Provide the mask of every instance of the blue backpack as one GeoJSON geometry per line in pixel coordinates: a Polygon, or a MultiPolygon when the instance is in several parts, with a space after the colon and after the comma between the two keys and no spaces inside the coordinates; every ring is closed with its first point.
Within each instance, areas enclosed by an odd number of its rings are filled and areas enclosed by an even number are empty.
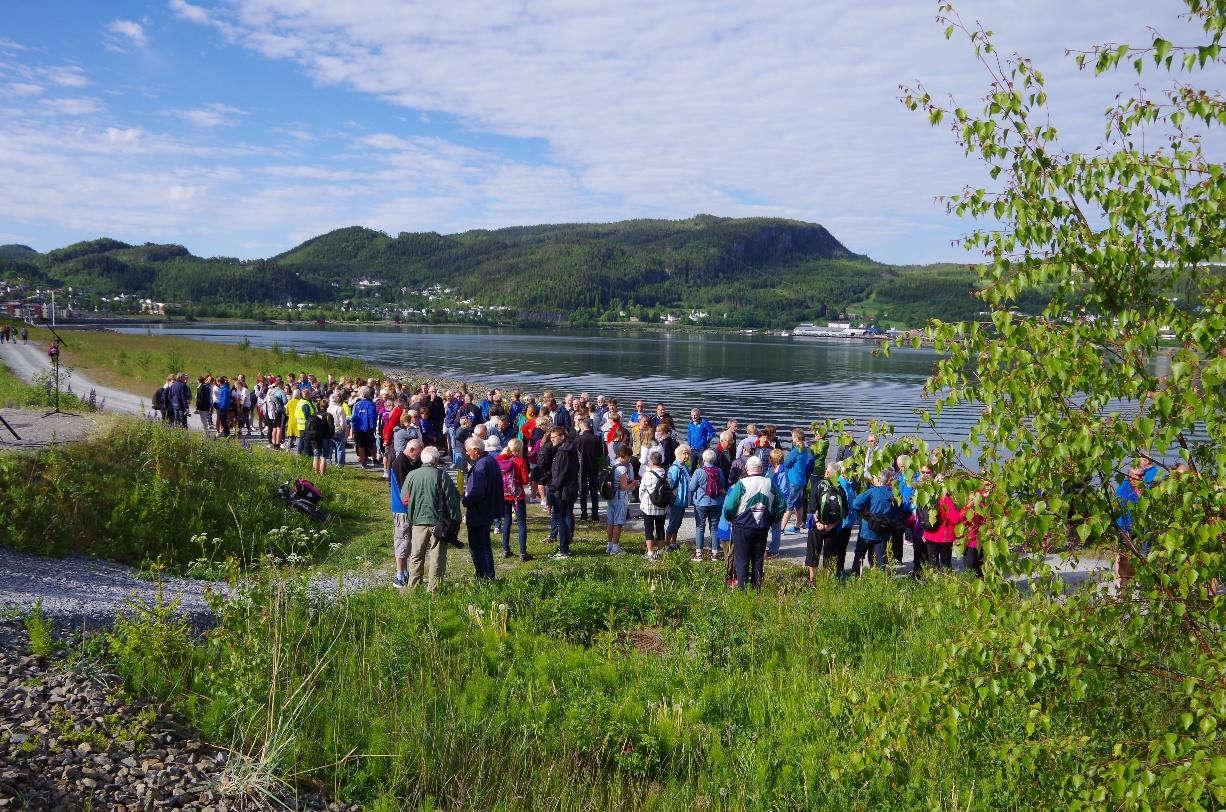
{"type": "Polygon", "coordinates": [[[352,417],[352,424],[355,431],[364,433],[371,431],[375,428],[376,418],[375,408],[373,402],[369,400],[363,399],[355,405],[352,417]]]}

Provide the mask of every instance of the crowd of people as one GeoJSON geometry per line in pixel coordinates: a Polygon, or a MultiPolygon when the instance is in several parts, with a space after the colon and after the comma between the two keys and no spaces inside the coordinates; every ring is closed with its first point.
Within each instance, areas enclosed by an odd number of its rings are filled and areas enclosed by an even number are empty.
{"type": "Polygon", "coordinates": [[[963,567],[982,575],[977,536],[982,518],[944,495],[928,509],[917,504],[913,494],[934,475],[930,464],[911,476],[906,454],[887,461],[875,435],[869,434],[863,446],[848,438],[832,457],[829,440],[799,427],[790,431],[729,420],[719,429],[695,407],[679,427],[663,402],[636,401],[626,414],[615,397],[489,390],[481,397],[467,391],[378,380],[320,379],[312,375],[257,375],[250,386],[245,376],[199,376],[193,393],[185,373],[169,376],[153,398],[153,407],[170,423],[186,427],[193,408],[205,432],[218,437],[258,437],[268,448],[308,455],[320,474],[329,463],[345,465],[351,447],[358,466],[377,469],[389,482],[397,587],[436,586],[446,569],[447,525],[463,523],[477,578],[495,578],[493,537],[499,534],[504,556],[528,560],[527,507],[537,505],[549,514],[550,559],[569,559],[577,521],[605,523],[608,555],[623,554],[633,510],[642,519],[643,553],[649,560],[678,551],[684,522],[693,521],[693,560],[725,563],[728,586],[743,588],[761,585],[764,561],[779,555],[784,535],[804,535],[810,580],[824,568],[840,579],[863,572],[865,567],[889,568],[903,561],[904,544],[913,546],[913,573],[951,569],[955,540],[964,539],[963,567]]]}
{"type": "Polygon", "coordinates": [[[0,344],[7,343],[17,343],[19,336],[22,343],[28,343],[28,339],[29,335],[27,327],[23,325],[19,330],[14,326],[10,324],[0,325],[0,344]]]}

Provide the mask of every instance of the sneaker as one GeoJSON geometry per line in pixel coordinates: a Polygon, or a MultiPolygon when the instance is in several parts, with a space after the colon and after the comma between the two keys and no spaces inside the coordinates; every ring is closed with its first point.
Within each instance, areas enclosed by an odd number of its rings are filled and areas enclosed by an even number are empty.
{"type": "Polygon", "coordinates": [[[394,588],[403,589],[407,586],[407,573],[397,573],[394,579],[393,584],[394,588]]]}
{"type": "Polygon", "coordinates": [[[797,526],[789,526],[785,531],[786,533],[791,534],[797,534],[797,526]]]}
{"type": "Polygon", "coordinates": [[[725,555],[720,551],[715,551],[712,555],[710,560],[718,562],[723,560],[725,555]]]}
{"type": "Polygon", "coordinates": [[[527,562],[533,560],[533,558],[530,554],[524,553],[525,554],[520,554],[519,558],[521,562],[527,562]]]}
{"type": "Polygon", "coordinates": [[[608,554],[612,556],[623,554],[624,550],[617,544],[609,545],[608,554]]]}
{"type": "Polygon", "coordinates": [[[387,471],[382,471],[381,475],[383,479],[388,479],[389,475],[387,471]]]}
{"type": "Polygon", "coordinates": [[[659,554],[654,551],[650,551],[645,554],[645,559],[654,561],[658,559],[659,554]]]}
{"type": "Polygon", "coordinates": [[[539,503],[540,507],[545,508],[549,507],[548,506],[548,501],[544,499],[542,499],[539,503]]]}
{"type": "Polygon", "coordinates": [[[676,543],[666,545],[665,552],[670,553],[674,552],[680,549],[680,545],[676,543]]]}
{"type": "Polygon", "coordinates": [[[703,562],[703,556],[700,552],[696,552],[692,560],[695,562],[703,562]]]}
{"type": "Polygon", "coordinates": [[[510,549],[504,549],[503,556],[506,560],[512,557],[512,553],[510,549]]]}
{"type": "Polygon", "coordinates": [[[567,554],[560,552],[555,552],[547,557],[551,560],[569,560],[570,556],[567,554]]]}

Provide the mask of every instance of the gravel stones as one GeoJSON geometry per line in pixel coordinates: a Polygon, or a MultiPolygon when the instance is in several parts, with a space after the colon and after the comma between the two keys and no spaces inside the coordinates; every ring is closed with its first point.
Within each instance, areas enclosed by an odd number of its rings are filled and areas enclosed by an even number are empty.
{"type": "Polygon", "coordinates": [[[244,758],[204,743],[163,709],[147,701],[129,698],[103,665],[91,661],[26,655],[27,635],[15,621],[0,622],[0,810],[147,810],[170,809],[204,810],[265,809],[340,810],[358,809],[331,802],[318,793],[301,793],[275,780],[240,787],[227,772],[227,764],[241,763],[244,758]]]}

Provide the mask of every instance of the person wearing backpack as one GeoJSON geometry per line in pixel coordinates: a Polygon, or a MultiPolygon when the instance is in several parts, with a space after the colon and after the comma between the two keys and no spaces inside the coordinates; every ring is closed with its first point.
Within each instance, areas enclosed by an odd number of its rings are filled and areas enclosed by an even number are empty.
{"type": "Polygon", "coordinates": [[[222,376],[217,381],[215,402],[218,433],[223,437],[229,437],[231,424],[231,409],[232,389],[226,376],[222,376]]]}
{"type": "Polygon", "coordinates": [[[203,431],[207,438],[211,428],[211,416],[213,403],[212,390],[212,377],[207,375],[198,377],[198,385],[196,390],[195,407],[201,421],[203,431]]]}
{"type": "Polygon", "coordinates": [[[273,376],[267,390],[264,401],[265,415],[265,420],[269,427],[269,448],[280,449],[285,426],[285,414],[288,398],[281,387],[279,378],[273,376]]]}
{"type": "Polygon", "coordinates": [[[510,536],[512,519],[516,522],[518,531],[519,555],[521,561],[528,561],[532,558],[527,551],[527,516],[526,512],[527,496],[530,481],[528,467],[523,455],[522,441],[517,438],[510,439],[505,448],[497,457],[503,488],[504,507],[502,529],[503,554],[505,559],[511,556],[510,536]]]}
{"type": "Polygon", "coordinates": [[[846,493],[838,481],[836,468],[828,465],[824,472],[825,476],[815,485],[813,497],[813,510],[807,523],[807,536],[806,565],[808,569],[810,587],[815,585],[816,570],[819,564],[832,571],[840,581],[846,577],[844,567],[847,539],[841,531],[849,510],[846,493]]]}
{"type": "Polygon", "coordinates": [[[160,415],[160,419],[164,422],[171,421],[172,411],[168,403],[168,399],[170,388],[174,379],[173,375],[167,377],[166,382],[155,391],[152,398],[151,408],[160,415]]]}
{"type": "Polygon", "coordinates": [[[746,475],[728,491],[723,504],[723,515],[731,523],[734,558],[735,586],[745,590],[749,584],[760,590],[768,533],[772,524],[781,519],[786,509],[786,501],[783,494],[763,473],[764,468],[760,460],[755,457],[746,463],[746,475]]]}
{"type": "Polygon", "coordinates": [[[634,475],[631,450],[627,444],[621,443],[614,451],[614,459],[602,482],[603,493],[606,497],[607,535],[608,542],[606,552],[610,555],[617,555],[623,552],[619,542],[621,534],[628,517],[630,498],[630,494],[639,484],[634,475]]]}
{"type": "Polygon", "coordinates": [[[655,542],[664,542],[664,521],[673,498],[668,482],[667,473],[663,465],[663,455],[658,451],[651,451],[648,456],[646,469],[642,473],[639,489],[640,509],[643,517],[646,550],[645,559],[656,560],[659,554],[654,548],[655,542]]]}
{"type": "Polygon", "coordinates": [[[717,452],[713,449],[706,449],[701,456],[701,465],[695,469],[690,478],[688,489],[695,509],[695,547],[694,562],[702,561],[707,531],[710,533],[711,561],[719,561],[723,557],[720,541],[717,534],[717,528],[726,488],[722,473],[716,464],[717,452]]]}
{"type": "Polygon", "coordinates": [[[470,551],[477,580],[494,580],[496,576],[491,544],[491,528],[495,520],[504,514],[505,503],[501,470],[497,460],[490,452],[495,450],[497,442],[493,440],[493,446],[487,449],[485,442],[476,437],[471,437],[465,444],[466,457],[471,464],[464,482],[463,505],[466,509],[465,521],[470,551]]]}
{"type": "Polygon", "coordinates": [[[364,469],[368,467],[374,456],[375,448],[375,432],[377,420],[377,413],[375,405],[371,398],[372,392],[370,386],[364,386],[359,391],[359,397],[353,408],[351,423],[353,432],[355,449],[359,462],[364,469]]]}
{"type": "Polygon", "coordinates": [[[674,463],[667,469],[667,480],[673,494],[673,499],[668,509],[665,527],[665,552],[672,552],[680,548],[677,539],[682,522],[690,503],[689,492],[690,471],[689,464],[691,449],[687,443],[681,443],[676,450],[674,463]]]}
{"type": "Polygon", "coordinates": [[[855,574],[860,575],[863,560],[867,557],[870,565],[886,569],[885,546],[891,535],[897,511],[892,490],[885,482],[884,473],[878,473],[871,478],[871,486],[853,500],[852,506],[860,515],[861,521],[852,569],[855,574]]]}
{"type": "Polygon", "coordinates": [[[314,473],[321,476],[325,473],[327,461],[332,454],[332,445],[335,434],[335,428],[331,417],[326,408],[325,396],[320,394],[317,398],[310,420],[309,435],[314,473]]]}

